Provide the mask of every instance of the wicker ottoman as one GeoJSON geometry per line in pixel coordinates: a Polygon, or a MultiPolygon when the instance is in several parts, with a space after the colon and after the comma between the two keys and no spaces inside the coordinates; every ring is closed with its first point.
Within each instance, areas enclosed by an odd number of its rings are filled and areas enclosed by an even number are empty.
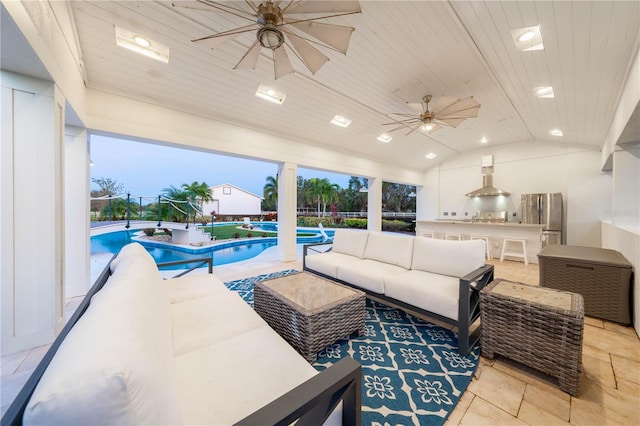
{"type": "Polygon", "coordinates": [[[310,363],[315,362],[318,352],[328,345],[355,332],[363,333],[365,317],[365,293],[305,272],[267,280],[256,283],[254,289],[254,309],[263,319],[310,363]]]}
{"type": "Polygon", "coordinates": [[[580,381],[584,319],[584,304],[582,295],[498,279],[481,291],[480,297],[481,309],[481,355],[492,360],[496,353],[558,378],[560,389],[574,396],[578,394],[580,381]]]}

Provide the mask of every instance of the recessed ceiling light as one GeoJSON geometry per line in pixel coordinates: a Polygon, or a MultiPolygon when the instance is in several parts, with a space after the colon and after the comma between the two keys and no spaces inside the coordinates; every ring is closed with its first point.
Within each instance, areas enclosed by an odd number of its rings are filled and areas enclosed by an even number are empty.
{"type": "Polygon", "coordinates": [[[480,141],[480,143],[485,144],[489,141],[488,140],[485,136],[483,136],[480,141]]]}
{"type": "Polygon", "coordinates": [[[528,51],[543,50],[544,47],[539,25],[538,26],[526,27],[512,30],[511,32],[517,49],[521,51],[528,51]]]}
{"type": "Polygon", "coordinates": [[[549,134],[553,136],[563,136],[563,132],[559,129],[553,129],[549,131],[549,134]]]}
{"type": "Polygon", "coordinates": [[[425,157],[429,159],[433,159],[437,157],[437,154],[436,154],[432,152],[425,155],[425,157]]]}
{"type": "Polygon", "coordinates": [[[260,84],[255,94],[255,96],[268,101],[274,103],[281,105],[286,98],[286,94],[282,93],[270,87],[260,84]]]}
{"type": "Polygon", "coordinates": [[[518,37],[518,41],[523,42],[529,41],[530,40],[534,37],[536,36],[536,32],[532,31],[527,31],[518,37]]]}
{"type": "Polygon", "coordinates": [[[377,137],[377,140],[384,143],[389,143],[393,138],[389,135],[385,133],[383,133],[377,137]]]}
{"type": "Polygon", "coordinates": [[[140,35],[116,26],[115,28],[116,42],[117,45],[124,48],[162,62],[167,63],[169,62],[169,55],[170,51],[169,47],[153,41],[140,35]]]}
{"type": "Polygon", "coordinates": [[[143,47],[149,47],[151,44],[147,39],[141,36],[137,35],[133,37],[133,39],[136,43],[137,44],[143,47]]]}
{"type": "Polygon", "coordinates": [[[330,122],[335,125],[346,128],[347,127],[351,124],[352,120],[340,115],[335,115],[330,122]]]}
{"type": "Polygon", "coordinates": [[[545,86],[541,87],[537,87],[533,89],[537,97],[542,98],[554,98],[554,92],[553,87],[549,86],[545,86]]]}

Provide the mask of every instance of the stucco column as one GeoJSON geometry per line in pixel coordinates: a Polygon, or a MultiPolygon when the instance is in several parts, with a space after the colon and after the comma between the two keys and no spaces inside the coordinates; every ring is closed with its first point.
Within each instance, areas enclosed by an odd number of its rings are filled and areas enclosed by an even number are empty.
{"type": "Polygon", "coordinates": [[[49,343],[64,323],[63,253],[64,249],[64,147],[63,142],[65,99],[53,83],[2,71],[1,105],[0,182],[0,237],[1,324],[2,355],[8,354],[49,343]]]}
{"type": "Polygon", "coordinates": [[[90,223],[89,218],[90,202],[89,198],[90,190],[90,171],[89,166],[90,160],[86,129],[68,126],[65,129],[64,148],[64,198],[69,201],[65,204],[64,218],[65,224],[64,245],[65,298],[85,295],[91,286],[90,277],[90,223]]]}
{"type": "Polygon", "coordinates": [[[280,260],[284,262],[296,261],[296,236],[297,214],[297,165],[290,163],[284,163],[279,166],[278,177],[278,203],[277,207],[278,213],[278,251],[280,260]]]}
{"type": "Polygon", "coordinates": [[[382,180],[379,178],[368,178],[368,218],[367,229],[370,231],[381,231],[382,209],[382,180]]]}

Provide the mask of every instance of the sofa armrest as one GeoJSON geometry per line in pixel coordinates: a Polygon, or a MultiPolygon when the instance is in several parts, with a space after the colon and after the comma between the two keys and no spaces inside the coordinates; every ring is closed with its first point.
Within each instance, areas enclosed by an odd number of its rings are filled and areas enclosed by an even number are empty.
{"type": "Polygon", "coordinates": [[[328,252],[331,251],[333,243],[331,242],[323,242],[319,243],[305,244],[303,247],[303,270],[306,270],[306,257],[309,251],[312,251],[318,253],[328,252]],[[331,247],[327,250],[321,251],[316,249],[316,248],[320,246],[329,246],[331,247]]]}
{"type": "Polygon", "coordinates": [[[489,264],[488,264],[475,270],[460,278],[461,286],[464,283],[469,286],[475,282],[477,284],[472,287],[477,291],[479,291],[491,282],[493,281],[494,273],[494,266],[489,264]]]}
{"type": "Polygon", "coordinates": [[[343,401],[342,414],[342,424],[346,426],[359,426],[361,422],[361,365],[351,357],[346,357],[330,367],[238,422],[235,426],[272,425],[291,425],[294,421],[298,425],[320,425],[324,423],[341,401],[343,401]]]}
{"type": "Polygon", "coordinates": [[[471,327],[480,316],[479,291],[493,281],[494,277],[494,265],[485,265],[477,269],[460,278],[459,285],[458,326],[458,349],[459,353],[466,356],[473,348],[480,338],[480,326],[471,334],[471,327]]]}

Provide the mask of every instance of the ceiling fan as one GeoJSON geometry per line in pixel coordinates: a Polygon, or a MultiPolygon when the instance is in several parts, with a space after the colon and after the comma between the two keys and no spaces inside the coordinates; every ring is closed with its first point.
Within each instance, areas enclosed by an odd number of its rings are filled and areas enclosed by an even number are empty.
{"type": "Polygon", "coordinates": [[[272,51],[276,79],[293,72],[293,68],[287,53],[285,46],[299,58],[313,75],[330,59],[311,44],[314,44],[346,54],[353,27],[316,22],[321,19],[360,13],[361,9],[358,1],[336,1],[266,0],[259,4],[249,0],[244,1],[250,11],[237,6],[236,2],[224,2],[208,0],[198,0],[194,3],[174,2],[171,6],[210,11],[222,11],[253,22],[248,25],[192,40],[210,47],[215,48],[242,34],[255,31],[256,39],[233,69],[255,69],[261,49],[266,48],[272,51]],[[299,31],[314,38],[312,39],[302,35],[299,31]],[[316,14],[322,15],[315,17],[307,17],[316,14]],[[299,18],[291,17],[298,14],[299,18]]]}
{"type": "Polygon", "coordinates": [[[481,105],[471,96],[466,98],[458,98],[450,96],[441,96],[432,111],[429,110],[429,103],[432,99],[432,95],[425,95],[422,102],[416,103],[406,103],[420,113],[420,115],[400,113],[391,113],[406,118],[383,124],[384,125],[394,125],[399,126],[389,131],[394,131],[403,128],[410,128],[408,135],[419,129],[429,134],[442,128],[442,125],[455,128],[461,123],[468,118],[477,117],[479,109],[481,105]]]}

